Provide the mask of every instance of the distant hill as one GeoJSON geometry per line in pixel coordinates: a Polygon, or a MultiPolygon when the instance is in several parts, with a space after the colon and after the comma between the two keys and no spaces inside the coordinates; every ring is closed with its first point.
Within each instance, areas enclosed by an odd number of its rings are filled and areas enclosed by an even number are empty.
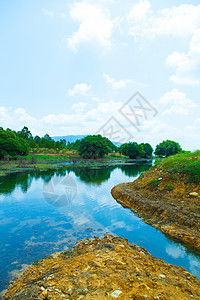
{"type": "MultiPolygon", "coordinates": [[[[69,140],[70,143],[77,141],[76,140],[84,138],[87,135],[69,135],[65,136],[55,136],[51,138],[54,139],[56,141],[60,141],[60,139],[65,139],[67,142],[67,144],[69,140]]],[[[114,145],[116,145],[118,147],[122,146],[121,145],[121,143],[112,141],[114,145]]]]}

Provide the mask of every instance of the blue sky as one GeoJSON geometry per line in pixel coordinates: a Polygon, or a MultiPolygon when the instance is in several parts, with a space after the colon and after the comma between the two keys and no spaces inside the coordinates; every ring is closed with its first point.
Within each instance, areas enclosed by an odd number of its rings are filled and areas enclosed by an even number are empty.
{"type": "MultiPolygon", "coordinates": [[[[43,135],[48,132],[51,136],[57,135],[107,133],[101,130],[106,122],[113,116],[112,126],[119,134],[114,138],[120,141],[129,132],[131,141],[144,142],[150,142],[153,146],[165,139],[170,139],[178,141],[184,149],[194,150],[199,148],[200,116],[199,96],[200,90],[200,7],[198,1],[155,1],[142,0],[138,1],[100,0],[92,1],[8,0],[1,0],[0,5],[0,34],[1,38],[0,47],[0,113],[1,127],[19,130],[26,124],[34,134],[43,135]],[[139,108],[134,108],[139,117],[133,123],[128,116],[128,107],[130,103],[125,107],[126,113],[121,114],[121,108],[137,91],[145,98],[146,112],[139,108]],[[157,111],[155,115],[150,107],[157,111]],[[120,133],[118,127],[120,123],[120,133]]],[[[132,98],[132,107],[138,107],[137,99],[132,98]]]]}

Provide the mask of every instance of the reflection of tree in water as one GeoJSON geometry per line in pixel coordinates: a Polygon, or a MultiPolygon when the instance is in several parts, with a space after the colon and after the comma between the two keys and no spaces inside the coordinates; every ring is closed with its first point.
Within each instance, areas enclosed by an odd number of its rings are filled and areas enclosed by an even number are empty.
{"type": "Polygon", "coordinates": [[[80,180],[86,183],[91,183],[100,185],[102,182],[107,181],[110,177],[111,172],[117,167],[115,166],[108,166],[104,167],[73,167],[69,169],[74,172],[76,176],[80,178],[80,180]]]}
{"type": "Polygon", "coordinates": [[[149,162],[142,162],[134,164],[126,164],[118,166],[119,170],[120,168],[124,174],[129,177],[134,177],[138,176],[141,172],[147,171],[152,165],[152,161],[147,161],[149,162]]]}
{"type": "Polygon", "coordinates": [[[32,182],[33,178],[28,171],[23,173],[16,173],[10,174],[4,177],[1,177],[0,180],[0,195],[5,194],[3,195],[8,195],[13,192],[16,187],[20,187],[21,191],[24,193],[26,193],[32,182]]]}
{"type": "Polygon", "coordinates": [[[137,164],[128,164],[111,166],[95,167],[71,167],[67,169],[66,167],[55,169],[50,169],[41,171],[39,170],[33,170],[17,173],[13,173],[8,175],[4,177],[0,177],[0,195],[8,195],[12,193],[15,189],[15,188],[19,187],[23,193],[26,193],[30,187],[33,179],[37,180],[41,178],[45,183],[50,182],[53,176],[64,177],[67,173],[74,172],[76,176],[80,178],[80,180],[88,184],[96,184],[100,185],[102,182],[107,181],[110,177],[112,171],[117,168],[122,170],[126,176],[133,177],[138,176],[142,172],[147,170],[151,167],[152,163],[151,161],[147,162],[141,162],[137,164]]]}
{"type": "Polygon", "coordinates": [[[44,182],[48,183],[55,174],[58,177],[65,176],[66,174],[66,168],[61,168],[59,169],[50,169],[43,171],[38,170],[34,170],[17,173],[13,173],[8,175],[4,177],[0,177],[0,195],[8,195],[12,193],[15,189],[19,187],[23,193],[26,193],[30,187],[33,180],[33,179],[38,180],[40,177],[44,182]]]}
{"type": "Polygon", "coordinates": [[[70,167],[70,171],[74,172],[76,176],[80,178],[80,180],[86,183],[94,184],[98,184],[99,185],[103,182],[109,179],[112,171],[117,168],[122,170],[122,171],[126,176],[130,177],[134,177],[138,176],[141,172],[148,170],[152,165],[152,161],[148,161],[150,162],[142,162],[134,164],[115,165],[113,166],[93,167],[86,167],[82,166],[76,167],[70,167]]]}

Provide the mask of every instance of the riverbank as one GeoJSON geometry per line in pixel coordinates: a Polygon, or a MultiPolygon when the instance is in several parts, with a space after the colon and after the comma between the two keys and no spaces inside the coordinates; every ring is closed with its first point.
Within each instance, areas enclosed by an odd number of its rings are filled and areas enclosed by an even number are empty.
{"type": "Polygon", "coordinates": [[[200,252],[200,196],[200,153],[196,152],[192,154],[182,154],[167,158],[160,163],[141,175],[136,181],[129,183],[123,183],[114,187],[111,192],[112,196],[123,206],[133,210],[147,223],[155,227],[164,233],[194,248],[200,252]]]}
{"type": "Polygon", "coordinates": [[[129,244],[128,240],[110,235],[104,235],[103,239],[96,238],[78,242],[76,246],[70,251],[55,254],[33,265],[18,278],[15,282],[11,283],[3,299],[10,300],[24,300],[30,298],[34,298],[54,300],[67,299],[95,299],[99,300],[116,298],[121,299],[183,299],[199,299],[200,295],[200,283],[196,277],[187,272],[184,268],[171,265],[149,254],[145,249],[133,244],[129,244]]]}

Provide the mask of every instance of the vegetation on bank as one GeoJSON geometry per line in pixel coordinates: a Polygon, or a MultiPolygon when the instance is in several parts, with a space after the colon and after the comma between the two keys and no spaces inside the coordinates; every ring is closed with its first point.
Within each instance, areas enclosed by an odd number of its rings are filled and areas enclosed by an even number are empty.
{"type": "Polygon", "coordinates": [[[171,155],[172,155],[183,152],[182,151],[182,149],[180,145],[176,142],[170,140],[166,140],[156,146],[155,153],[156,156],[162,156],[167,157],[171,155]]]}
{"type": "MultiPolygon", "coordinates": [[[[61,139],[60,141],[55,141],[46,133],[43,138],[37,135],[34,137],[28,128],[25,125],[21,131],[15,131],[8,128],[5,130],[0,126],[0,160],[5,162],[14,159],[14,160],[19,159],[23,160],[20,156],[25,156],[24,161],[32,163],[40,161],[51,162],[63,161],[70,157],[77,157],[87,159],[95,159],[102,158],[109,154],[113,155],[114,157],[118,157],[119,154],[133,159],[151,158],[153,154],[153,147],[148,143],[143,143],[139,144],[136,142],[123,143],[119,148],[111,141],[107,138],[100,135],[89,135],[72,143],[67,143],[65,139],[61,139]],[[42,157],[41,154],[50,155],[53,157],[42,157]],[[34,154],[34,158],[29,156],[28,154],[34,154]],[[58,154],[60,158],[57,157],[58,154]],[[36,156],[40,154],[40,156],[36,156]]],[[[159,157],[167,157],[174,154],[183,152],[180,146],[177,142],[168,140],[162,142],[156,146],[155,155],[159,157]]]]}
{"type": "Polygon", "coordinates": [[[139,144],[136,142],[131,142],[123,144],[122,144],[119,149],[119,152],[122,154],[127,156],[132,159],[143,158],[148,158],[152,157],[153,150],[152,146],[148,143],[143,143],[139,144]]]}
{"type": "Polygon", "coordinates": [[[159,164],[159,168],[164,170],[164,171],[168,172],[172,175],[178,173],[187,176],[189,181],[198,184],[200,184],[200,152],[199,150],[192,153],[188,151],[186,152],[167,157],[167,158],[162,161],[158,161],[155,163],[159,164]]]}

